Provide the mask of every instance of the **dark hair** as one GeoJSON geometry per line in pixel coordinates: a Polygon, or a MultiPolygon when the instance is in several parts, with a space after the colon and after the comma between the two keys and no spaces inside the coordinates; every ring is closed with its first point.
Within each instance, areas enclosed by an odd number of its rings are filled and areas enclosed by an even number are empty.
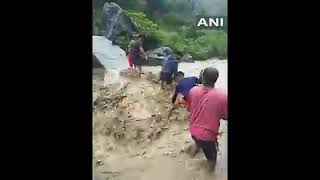
{"type": "Polygon", "coordinates": [[[203,70],[202,77],[202,81],[205,86],[209,86],[214,87],[215,84],[219,76],[219,73],[217,69],[212,67],[208,67],[210,68],[206,68],[203,70]]]}
{"type": "Polygon", "coordinates": [[[178,71],[177,74],[177,76],[184,76],[184,73],[182,71],[178,71]]]}
{"type": "Polygon", "coordinates": [[[198,84],[203,84],[203,68],[200,72],[198,80],[198,84]]]}
{"type": "Polygon", "coordinates": [[[164,55],[173,55],[173,51],[171,49],[167,48],[162,51],[166,54],[164,55]]]}

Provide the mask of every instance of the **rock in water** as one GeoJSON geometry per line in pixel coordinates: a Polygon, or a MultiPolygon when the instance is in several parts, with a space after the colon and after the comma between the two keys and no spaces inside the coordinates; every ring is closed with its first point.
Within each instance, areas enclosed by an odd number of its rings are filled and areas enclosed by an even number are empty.
{"type": "Polygon", "coordinates": [[[116,40],[116,36],[120,33],[124,31],[129,33],[131,36],[134,32],[138,32],[138,29],[136,25],[131,19],[131,18],[126,15],[121,7],[117,4],[113,2],[106,2],[103,7],[102,14],[102,32],[101,32],[105,37],[113,42],[116,40]]]}
{"type": "Polygon", "coordinates": [[[172,50],[170,47],[161,47],[153,50],[150,50],[146,52],[146,56],[148,57],[148,60],[145,65],[153,66],[162,65],[162,61],[164,58],[165,54],[165,50],[173,51],[172,50]]]}
{"type": "MultiPolygon", "coordinates": [[[[164,46],[156,49],[150,50],[146,52],[146,56],[148,57],[148,61],[146,61],[145,65],[150,66],[157,66],[162,65],[162,61],[164,60],[166,54],[165,51],[168,51],[166,50],[173,52],[173,50],[169,47],[164,46]]],[[[175,55],[177,59],[180,60],[181,57],[177,54],[174,53],[174,57],[175,55]]]]}
{"type": "Polygon", "coordinates": [[[180,60],[180,62],[184,62],[193,63],[195,62],[193,58],[190,54],[185,54],[180,60]]]}

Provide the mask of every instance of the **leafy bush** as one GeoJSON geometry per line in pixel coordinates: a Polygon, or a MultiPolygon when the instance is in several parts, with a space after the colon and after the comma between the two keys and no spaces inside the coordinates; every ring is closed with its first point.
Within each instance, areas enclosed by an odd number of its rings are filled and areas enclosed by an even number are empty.
{"type": "MultiPolygon", "coordinates": [[[[225,32],[216,30],[199,30],[194,26],[183,28],[177,29],[175,31],[161,27],[149,19],[143,12],[130,12],[126,12],[128,16],[132,18],[137,24],[138,28],[145,36],[144,43],[144,47],[146,50],[155,48],[163,46],[167,46],[173,49],[177,54],[182,55],[187,53],[191,54],[194,58],[198,60],[202,60],[214,57],[227,58],[227,35],[225,32]]],[[[122,48],[126,49],[129,41],[128,36],[123,34],[118,38],[117,42],[122,48]]]]}
{"type": "Polygon", "coordinates": [[[203,59],[207,59],[211,57],[217,57],[226,58],[227,56],[227,34],[222,31],[218,31],[213,30],[205,32],[205,35],[199,37],[192,41],[189,41],[186,51],[187,52],[194,56],[195,59],[199,59],[199,60],[203,59]]]}

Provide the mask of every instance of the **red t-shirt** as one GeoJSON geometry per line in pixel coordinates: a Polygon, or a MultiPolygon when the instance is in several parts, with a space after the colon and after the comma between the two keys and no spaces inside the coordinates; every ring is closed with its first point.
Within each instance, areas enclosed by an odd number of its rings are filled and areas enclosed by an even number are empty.
{"type": "Polygon", "coordinates": [[[220,119],[228,119],[228,112],[227,93],[219,89],[201,86],[196,86],[191,89],[188,98],[189,107],[188,108],[190,112],[190,130],[191,134],[201,140],[208,141],[216,141],[219,129],[220,123],[220,119]]]}

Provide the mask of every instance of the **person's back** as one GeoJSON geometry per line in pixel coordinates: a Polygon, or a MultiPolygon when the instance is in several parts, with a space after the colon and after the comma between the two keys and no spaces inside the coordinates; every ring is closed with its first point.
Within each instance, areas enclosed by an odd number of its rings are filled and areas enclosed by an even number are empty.
{"type": "Polygon", "coordinates": [[[209,170],[214,170],[215,168],[217,157],[217,137],[219,129],[221,119],[227,120],[228,116],[227,97],[227,93],[219,89],[215,88],[215,84],[219,76],[218,69],[209,67],[203,70],[200,74],[200,78],[203,84],[199,86],[193,87],[190,91],[188,97],[189,105],[188,109],[190,112],[189,120],[190,122],[190,132],[195,144],[190,146],[187,151],[193,157],[198,151],[200,147],[202,149],[208,161],[208,166],[209,170]]]}
{"type": "Polygon", "coordinates": [[[169,55],[163,62],[161,73],[162,72],[168,73],[172,75],[172,74],[176,74],[177,72],[178,66],[178,62],[174,55],[169,55]]]}
{"type": "Polygon", "coordinates": [[[172,80],[177,76],[178,70],[178,62],[176,58],[172,53],[173,52],[168,52],[165,58],[162,62],[162,68],[160,74],[161,88],[164,89],[164,83],[165,81],[167,85],[172,84],[172,80]]]}
{"type": "Polygon", "coordinates": [[[142,45],[142,44],[141,40],[138,39],[136,40],[130,44],[130,53],[134,59],[135,58],[138,56],[139,56],[140,52],[140,48],[142,45]]]}
{"type": "Polygon", "coordinates": [[[219,89],[208,87],[200,86],[196,86],[191,89],[189,94],[190,104],[190,130],[191,134],[199,139],[206,141],[216,141],[220,123],[220,119],[227,119],[227,94],[219,89]]]}
{"type": "Polygon", "coordinates": [[[181,93],[184,97],[187,97],[188,96],[191,89],[192,88],[198,84],[199,80],[198,78],[194,76],[189,76],[191,77],[187,77],[182,79],[178,82],[177,88],[176,86],[176,91],[177,93],[181,93]]]}

